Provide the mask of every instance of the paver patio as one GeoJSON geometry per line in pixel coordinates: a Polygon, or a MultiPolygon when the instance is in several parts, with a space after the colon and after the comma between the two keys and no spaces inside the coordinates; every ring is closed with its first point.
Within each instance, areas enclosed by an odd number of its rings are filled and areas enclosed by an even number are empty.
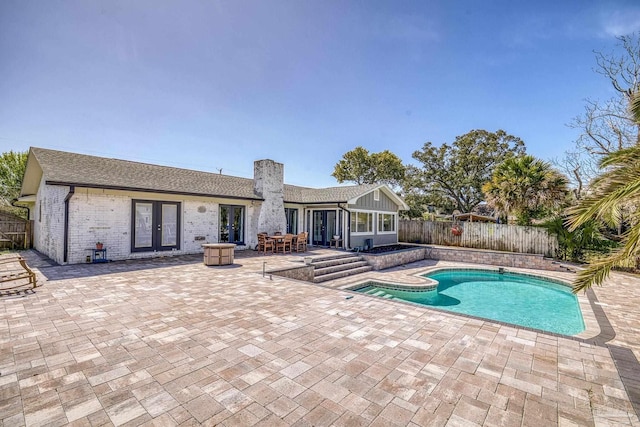
{"type": "MultiPolygon", "coordinates": [[[[640,396],[640,347],[639,314],[640,279],[616,273],[605,287],[595,290],[594,310],[604,312],[610,324],[595,339],[581,340],[552,335],[344,291],[345,279],[320,286],[262,274],[263,262],[270,268],[302,262],[300,255],[258,256],[253,252],[237,253],[235,266],[205,267],[201,255],[92,265],[49,266],[32,252],[25,254],[45,284],[33,293],[0,297],[0,417],[3,425],[252,425],[347,426],[368,425],[535,426],[640,425],[636,412],[640,396]]],[[[369,274],[397,282],[436,263],[425,262],[369,274]]]]}

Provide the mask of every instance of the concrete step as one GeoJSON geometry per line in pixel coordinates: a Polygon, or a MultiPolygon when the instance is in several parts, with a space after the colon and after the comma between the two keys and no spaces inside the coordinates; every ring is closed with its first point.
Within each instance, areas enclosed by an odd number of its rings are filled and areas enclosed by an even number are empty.
{"type": "Polygon", "coordinates": [[[362,261],[362,257],[358,256],[346,256],[348,257],[335,258],[327,260],[323,259],[318,261],[314,260],[311,265],[313,265],[316,269],[320,268],[324,268],[337,265],[352,263],[362,261]]]}
{"type": "Polygon", "coordinates": [[[372,267],[367,265],[367,266],[360,267],[352,269],[340,271],[319,276],[320,277],[314,277],[314,283],[319,283],[340,278],[362,273],[367,272],[372,270],[372,267]]]}
{"type": "Polygon", "coordinates": [[[352,256],[346,256],[338,258],[325,259],[315,260],[311,264],[317,268],[322,268],[328,266],[337,265],[346,263],[360,261],[364,259],[360,256],[356,256],[350,255],[352,256]]]}
{"type": "Polygon", "coordinates": [[[326,281],[344,277],[364,272],[371,271],[372,267],[368,265],[361,256],[350,253],[343,253],[315,258],[314,258],[311,264],[314,268],[314,283],[320,283],[326,281]]]}
{"type": "Polygon", "coordinates": [[[356,258],[360,258],[360,256],[352,253],[337,253],[334,255],[328,255],[317,257],[312,257],[312,264],[316,265],[322,263],[346,259],[356,258]]]}
{"type": "Polygon", "coordinates": [[[357,268],[365,266],[368,266],[367,262],[359,260],[356,257],[356,261],[342,263],[340,264],[335,264],[320,268],[314,268],[314,276],[316,277],[336,272],[341,271],[357,268]]]}
{"type": "Polygon", "coordinates": [[[394,296],[390,294],[388,294],[385,290],[377,288],[374,288],[370,290],[365,292],[364,293],[369,295],[383,298],[392,299],[394,298],[394,296]]]}

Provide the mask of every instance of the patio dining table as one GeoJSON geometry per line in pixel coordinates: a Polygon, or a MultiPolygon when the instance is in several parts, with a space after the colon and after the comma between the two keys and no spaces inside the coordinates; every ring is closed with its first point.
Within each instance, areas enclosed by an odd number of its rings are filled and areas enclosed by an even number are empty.
{"type": "MultiPolygon", "coordinates": [[[[287,236],[285,235],[268,235],[267,238],[270,239],[274,240],[277,243],[284,241],[284,238],[287,236]]],[[[297,239],[297,235],[293,235],[292,238],[292,248],[295,244],[296,246],[297,239]]]]}
{"type": "MultiPolygon", "coordinates": [[[[281,241],[283,241],[286,235],[268,235],[267,238],[272,239],[278,242],[281,241]]],[[[293,235],[292,240],[293,238],[293,242],[296,242],[297,238],[297,235],[293,235]]]]}

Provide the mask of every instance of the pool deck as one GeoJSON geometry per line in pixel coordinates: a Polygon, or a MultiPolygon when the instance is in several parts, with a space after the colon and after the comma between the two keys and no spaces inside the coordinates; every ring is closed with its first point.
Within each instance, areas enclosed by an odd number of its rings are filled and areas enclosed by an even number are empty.
{"type": "MultiPolygon", "coordinates": [[[[0,420],[3,425],[171,425],[424,426],[529,426],[640,425],[640,309],[640,277],[614,273],[606,285],[581,298],[593,311],[591,331],[584,339],[554,335],[355,293],[341,288],[369,279],[401,283],[420,282],[416,274],[432,268],[462,264],[426,261],[315,285],[262,273],[264,261],[268,270],[302,263],[302,254],[263,256],[250,252],[238,252],[233,266],[206,267],[200,255],[100,264],[53,266],[32,251],[24,254],[45,284],[33,293],[0,296],[0,420]]],[[[527,271],[571,281],[570,273],[527,271]]],[[[310,253],[316,257],[333,251],[321,249],[310,253]]]]}

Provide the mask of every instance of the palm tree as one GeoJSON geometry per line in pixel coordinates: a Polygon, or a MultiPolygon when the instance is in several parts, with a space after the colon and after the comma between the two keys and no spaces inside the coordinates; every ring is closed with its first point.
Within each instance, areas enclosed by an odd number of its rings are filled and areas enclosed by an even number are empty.
{"type": "Polygon", "coordinates": [[[631,99],[630,110],[634,120],[640,129],[640,92],[636,93],[632,100],[631,99]]]}
{"type": "Polygon", "coordinates": [[[510,158],[497,166],[490,181],[482,187],[487,203],[503,215],[516,215],[517,223],[523,225],[529,225],[533,217],[547,209],[558,208],[565,200],[568,192],[567,185],[567,179],[561,174],[552,168],[549,163],[545,162],[530,155],[525,155],[517,157],[510,158]]]}
{"type": "MultiPolygon", "coordinates": [[[[634,207],[640,206],[640,144],[610,154],[603,158],[600,164],[600,168],[606,170],[593,181],[591,193],[581,200],[580,204],[570,210],[570,216],[568,221],[569,229],[574,230],[586,222],[595,219],[611,226],[619,224],[620,213],[625,206],[634,208],[628,210],[628,215],[627,221],[630,225],[629,229],[621,235],[620,248],[605,257],[593,262],[584,270],[579,273],[574,283],[574,292],[590,288],[593,284],[600,285],[609,275],[612,268],[629,265],[630,261],[636,265],[640,257],[640,211],[634,207]]],[[[640,91],[634,96],[630,105],[631,114],[640,127],[640,91]]]]}

